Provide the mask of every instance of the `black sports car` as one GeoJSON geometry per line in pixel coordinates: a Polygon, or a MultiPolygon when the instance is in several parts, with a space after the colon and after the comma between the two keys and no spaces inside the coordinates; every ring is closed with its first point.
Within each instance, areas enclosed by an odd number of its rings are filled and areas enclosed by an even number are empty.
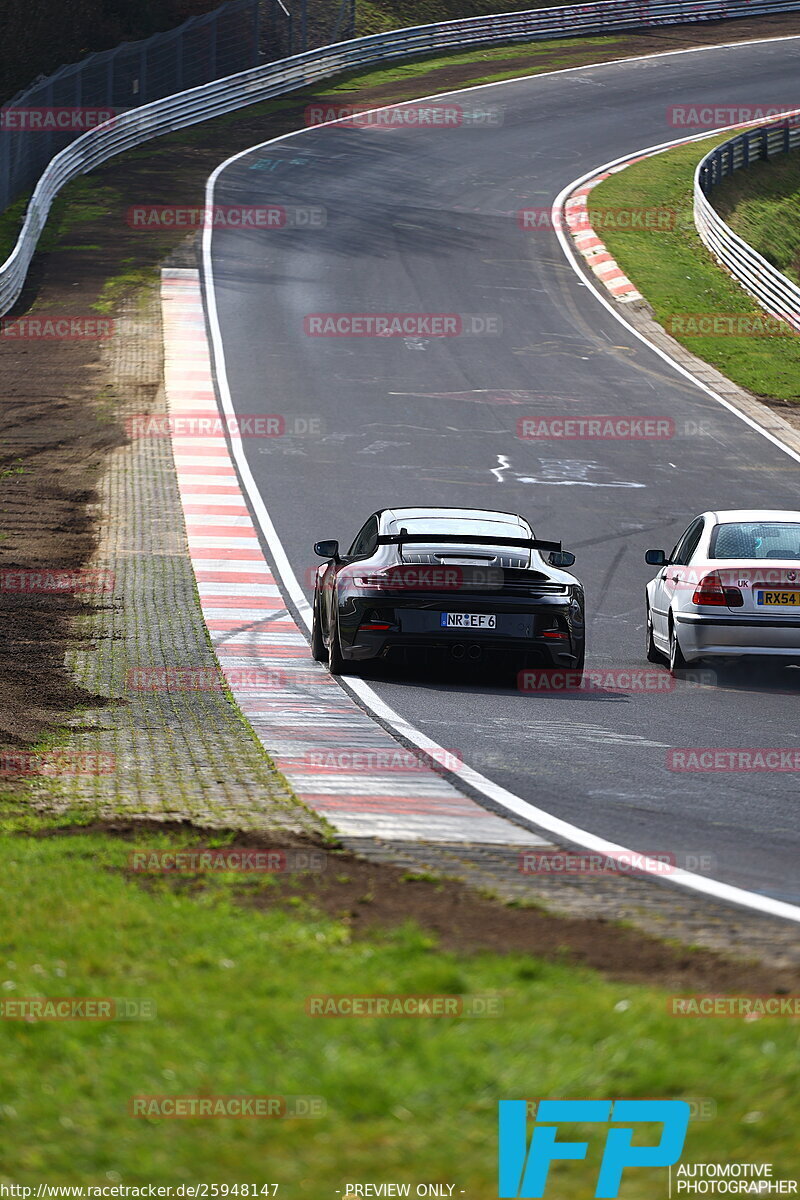
{"type": "Polygon", "coordinates": [[[328,561],[317,570],[313,603],[312,654],[317,661],[327,661],[332,674],[356,673],[361,665],[437,655],[477,663],[508,655],[518,668],[533,666],[567,668],[580,673],[584,662],[584,592],[580,581],[562,568],[573,566],[575,556],[561,550],[561,543],[536,540],[529,523],[517,515],[473,508],[407,508],[385,509],[371,515],[344,556],[335,540],[317,542],[314,552],[328,561]]]}

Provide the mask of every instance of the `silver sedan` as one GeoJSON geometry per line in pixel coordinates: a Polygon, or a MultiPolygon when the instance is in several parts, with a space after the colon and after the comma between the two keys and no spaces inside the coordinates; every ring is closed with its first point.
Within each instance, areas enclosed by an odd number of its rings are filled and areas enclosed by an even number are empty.
{"type": "Polygon", "coordinates": [[[800,511],[733,510],[702,513],[692,521],[668,556],[663,550],[647,550],[646,563],[661,568],[646,589],[646,654],[650,662],[667,660],[672,672],[702,659],[737,658],[743,656],[771,656],[786,660],[800,660],[800,511]]]}

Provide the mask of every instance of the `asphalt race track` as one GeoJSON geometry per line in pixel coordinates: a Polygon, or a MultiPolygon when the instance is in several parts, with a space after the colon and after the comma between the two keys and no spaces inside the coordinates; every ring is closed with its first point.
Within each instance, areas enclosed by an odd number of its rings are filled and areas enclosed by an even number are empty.
{"type": "MultiPolygon", "coordinates": [[[[372,510],[396,504],[468,505],[522,512],[540,537],[563,540],[587,589],[589,664],[646,667],[643,648],[645,548],[670,548],[693,515],[707,508],[800,508],[799,464],[668,366],[612,317],[571,269],[552,229],[523,233],[516,220],[519,208],[549,206],[567,183],[612,159],[683,135],[667,121],[671,104],[800,105],[800,38],[603,65],[451,94],[449,103],[493,110],[492,123],[441,128],[317,128],[249,152],[220,171],[213,199],[219,205],[324,206],[325,227],[242,232],[217,228],[211,240],[213,279],[230,389],[237,414],[279,414],[321,421],[322,435],[245,439],[247,460],[288,557],[308,595],[314,540],[336,536],[346,546],[372,510]],[[501,319],[502,333],[440,338],[308,337],[304,317],[327,313],[475,313],[501,319]],[[676,435],[668,440],[522,440],[516,426],[523,416],[632,415],[673,420],[676,435]]],[[[418,728],[501,785],[565,820],[639,851],[713,856],[711,876],[779,899],[800,903],[800,831],[797,775],[790,772],[675,773],[665,766],[669,747],[797,747],[800,669],[773,674],[735,670],[655,693],[597,692],[523,695],[510,681],[401,675],[372,685],[382,698],[418,728]]]]}

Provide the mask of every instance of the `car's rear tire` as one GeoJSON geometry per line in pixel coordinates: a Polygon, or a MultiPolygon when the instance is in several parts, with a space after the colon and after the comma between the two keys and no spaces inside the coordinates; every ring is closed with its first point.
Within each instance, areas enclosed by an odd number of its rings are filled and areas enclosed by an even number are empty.
{"type": "Polygon", "coordinates": [[[670,619],[669,632],[669,666],[670,672],[674,674],[685,669],[688,665],[683,655],[678,639],[674,624],[670,619]]]}
{"type": "Polygon", "coordinates": [[[356,673],[356,664],[344,659],[342,654],[338,623],[338,619],[334,617],[331,628],[328,655],[328,664],[330,673],[336,676],[356,673]]]}
{"type": "Polygon", "coordinates": [[[648,604],[646,611],[646,657],[648,662],[660,664],[664,664],[664,655],[657,649],[654,639],[652,615],[648,604]]]}
{"type": "Polygon", "coordinates": [[[315,661],[323,663],[328,661],[329,654],[322,635],[321,618],[319,599],[318,594],[315,589],[312,620],[311,643],[311,653],[312,657],[315,661]]]}

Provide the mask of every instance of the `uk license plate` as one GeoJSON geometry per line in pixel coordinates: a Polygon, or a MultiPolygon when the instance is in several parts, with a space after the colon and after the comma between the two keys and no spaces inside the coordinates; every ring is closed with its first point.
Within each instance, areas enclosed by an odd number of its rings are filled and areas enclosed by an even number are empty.
{"type": "Polygon", "coordinates": [[[497,624],[497,617],[493,614],[449,613],[440,613],[440,623],[443,628],[464,629],[495,629],[497,624]]]}
{"type": "Polygon", "coordinates": [[[757,590],[757,604],[761,606],[780,607],[785,607],[800,606],[800,591],[792,590],[757,590]]]}

